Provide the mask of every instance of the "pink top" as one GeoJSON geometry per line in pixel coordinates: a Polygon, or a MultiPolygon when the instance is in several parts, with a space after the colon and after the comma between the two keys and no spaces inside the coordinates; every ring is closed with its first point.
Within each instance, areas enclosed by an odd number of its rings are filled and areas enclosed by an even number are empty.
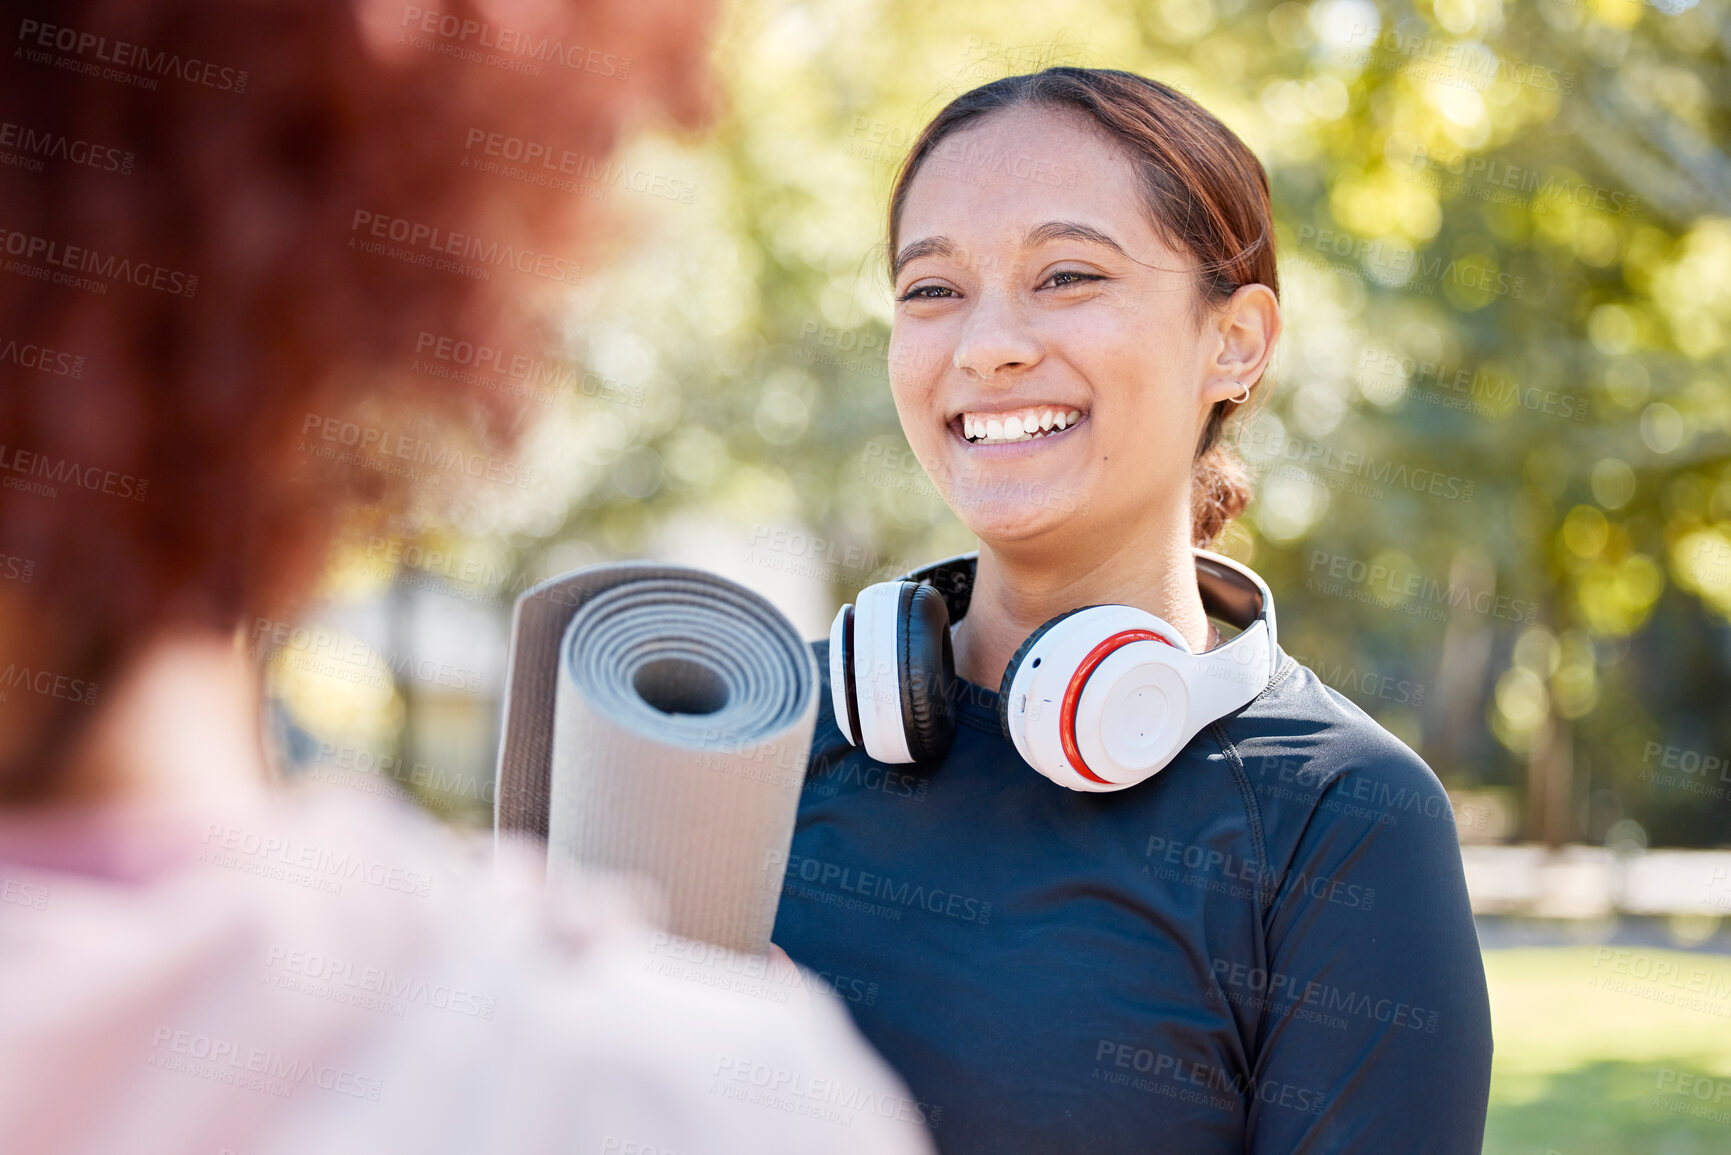
{"type": "Polygon", "coordinates": [[[380,1155],[384,1153],[696,1155],[700,1153],[929,1153],[922,1106],[857,1036],[841,1004],[799,975],[658,932],[615,890],[541,888],[522,849],[506,847],[496,867],[490,838],[449,832],[402,803],[309,788],[243,812],[91,811],[53,816],[0,814],[0,1152],[34,1155],[380,1155]]]}

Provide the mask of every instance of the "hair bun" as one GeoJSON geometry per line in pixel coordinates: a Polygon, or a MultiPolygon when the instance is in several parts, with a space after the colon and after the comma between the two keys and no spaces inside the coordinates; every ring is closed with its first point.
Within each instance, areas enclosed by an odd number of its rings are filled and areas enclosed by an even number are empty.
{"type": "Polygon", "coordinates": [[[1249,503],[1252,493],[1248,471],[1234,448],[1217,442],[1197,456],[1192,473],[1192,537],[1194,545],[1205,548],[1210,546],[1232,520],[1240,516],[1249,503]]]}

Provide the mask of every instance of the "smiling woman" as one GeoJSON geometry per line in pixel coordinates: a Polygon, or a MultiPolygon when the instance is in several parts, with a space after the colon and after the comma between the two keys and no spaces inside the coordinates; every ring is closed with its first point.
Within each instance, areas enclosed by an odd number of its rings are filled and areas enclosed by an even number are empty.
{"type": "Polygon", "coordinates": [[[1277,647],[1272,596],[1250,571],[1204,551],[1250,498],[1243,472],[1220,436],[1230,414],[1256,391],[1281,330],[1267,175],[1243,142],[1208,112],[1167,86],[1124,72],[1058,68],[986,84],[946,106],[914,143],[890,201],[889,250],[896,309],[889,356],[891,389],[905,436],[980,551],[867,590],[843,613],[819,662],[831,679],[800,815],[775,938],[796,961],[870,989],[851,1003],[857,1023],[934,1110],[943,1151],[1289,1153],[1479,1150],[1492,1051],[1485,983],[1446,794],[1420,758],[1277,647]],[[915,789],[890,792],[884,763],[903,763],[915,789]],[[1239,630],[1224,642],[1211,616],[1239,630]]]}

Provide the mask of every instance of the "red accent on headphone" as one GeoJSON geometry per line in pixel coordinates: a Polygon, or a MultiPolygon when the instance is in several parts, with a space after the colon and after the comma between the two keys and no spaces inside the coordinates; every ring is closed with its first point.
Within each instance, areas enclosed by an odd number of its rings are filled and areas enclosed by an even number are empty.
{"type": "Polygon", "coordinates": [[[1063,749],[1073,768],[1085,778],[1096,783],[1110,785],[1115,784],[1094,774],[1087,766],[1078,746],[1075,734],[1075,718],[1080,696],[1090,675],[1108,656],[1126,645],[1140,641],[1157,641],[1177,649],[1171,641],[1156,632],[1145,629],[1131,629],[1114,634],[1101,642],[1089,652],[1070,679],[1062,702],[1059,723],[1059,734],[1063,749]]]}

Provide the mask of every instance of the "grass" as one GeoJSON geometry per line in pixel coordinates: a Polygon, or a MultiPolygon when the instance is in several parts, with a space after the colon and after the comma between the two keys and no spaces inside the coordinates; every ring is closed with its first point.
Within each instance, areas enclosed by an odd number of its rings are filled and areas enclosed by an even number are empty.
{"type": "Polygon", "coordinates": [[[1569,947],[1486,951],[1485,962],[1491,997],[1496,1048],[1485,1149],[1487,1155],[1721,1155],[1731,1154],[1731,957],[1640,948],[1569,947]]]}

